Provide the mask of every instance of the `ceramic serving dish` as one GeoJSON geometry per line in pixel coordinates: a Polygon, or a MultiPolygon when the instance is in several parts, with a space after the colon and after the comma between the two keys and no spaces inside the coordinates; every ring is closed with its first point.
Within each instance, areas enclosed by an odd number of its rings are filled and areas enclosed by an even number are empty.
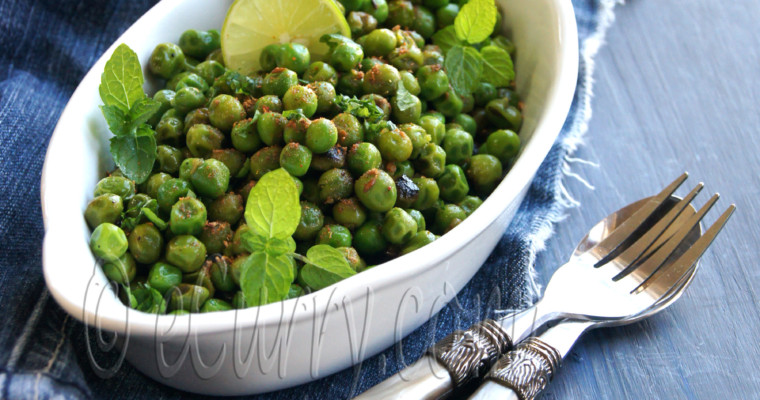
{"type": "MultiPolygon", "coordinates": [[[[108,150],[109,132],[101,114],[98,87],[105,62],[118,44],[125,43],[135,50],[144,66],[156,44],[176,41],[184,29],[220,29],[231,0],[164,0],[147,12],[115,42],[85,76],[61,116],[51,140],[43,170],[41,190],[45,235],[43,253],[44,275],[51,294],[66,311],[86,324],[117,334],[119,346],[134,367],[161,383],[191,392],[220,395],[252,394],[276,390],[324,377],[359,362],[392,345],[433,316],[469,281],[495,246],[513,216],[531,180],[555,140],[566,117],[575,88],[578,65],[577,31],[571,2],[564,0],[497,0],[504,13],[504,29],[517,46],[517,88],[525,103],[521,155],[498,188],[469,218],[431,245],[363,272],[323,290],[296,299],[242,310],[180,316],[158,316],[127,309],[119,300],[88,249],[89,230],[82,215],[98,180],[113,166],[108,150]]],[[[149,94],[158,89],[158,82],[147,80],[145,89],[149,94]]]]}

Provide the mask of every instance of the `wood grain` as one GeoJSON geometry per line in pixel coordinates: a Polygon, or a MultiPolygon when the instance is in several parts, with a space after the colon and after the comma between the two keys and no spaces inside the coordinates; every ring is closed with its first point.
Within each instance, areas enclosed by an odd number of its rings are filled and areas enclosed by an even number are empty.
{"type": "Polygon", "coordinates": [[[538,267],[545,283],[557,264],[564,260],[590,226],[618,207],[655,192],[683,171],[690,171],[689,188],[702,180],[707,188],[698,198],[699,205],[713,192],[721,192],[722,198],[706,220],[710,224],[729,203],[737,203],[738,211],[703,258],[701,268],[691,288],[676,304],[658,315],[635,325],[592,331],[577,344],[543,399],[747,399],[760,397],[760,288],[760,267],[757,260],[760,237],[760,112],[760,37],[756,28],[760,15],[760,4],[755,0],[716,1],[712,0],[632,0],[616,9],[617,19],[608,33],[607,42],[597,57],[595,96],[587,143],[574,156],[599,164],[599,168],[571,162],[572,169],[596,188],[592,190],[573,178],[566,179],[569,191],[583,206],[571,209],[538,259],[538,267]]]}

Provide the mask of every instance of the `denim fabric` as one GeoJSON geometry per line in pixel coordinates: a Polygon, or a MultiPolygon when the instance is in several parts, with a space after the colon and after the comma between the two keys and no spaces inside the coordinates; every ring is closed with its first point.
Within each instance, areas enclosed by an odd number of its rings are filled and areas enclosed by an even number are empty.
{"type": "MultiPolygon", "coordinates": [[[[0,194],[0,366],[0,398],[184,398],[194,396],[155,383],[125,364],[109,379],[100,378],[91,364],[83,325],[63,312],[50,297],[45,287],[41,271],[41,248],[43,233],[39,194],[40,173],[48,141],[59,116],[73,90],[89,68],[113,41],[156,1],[149,0],[5,0],[0,3],[0,194]]],[[[523,307],[535,300],[536,291],[532,279],[532,262],[563,208],[561,185],[563,160],[578,142],[588,114],[591,51],[583,52],[590,46],[598,46],[596,34],[603,30],[603,14],[610,9],[610,0],[574,0],[583,55],[576,96],[568,119],[559,138],[541,167],[515,219],[486,263],[470,283],[433,319],[393,347],[355,367],[300,387],[260,396],[269,399],[338,399],[360,393],[421,355],[425,348],[454,329],[463,328],[489,315],[495,309],[523,307]],[[497,292],[502,295],[498,298],[488,297],[497,292]]],[[[101,364],[113,365],[117,358],[115,352],[97,352],[96,358],[101,364]]]]}

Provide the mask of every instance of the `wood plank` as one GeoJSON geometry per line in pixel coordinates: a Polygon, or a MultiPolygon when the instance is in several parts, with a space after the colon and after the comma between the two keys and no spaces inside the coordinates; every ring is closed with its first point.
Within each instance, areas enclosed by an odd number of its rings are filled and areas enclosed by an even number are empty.
{"type": "MultiPolygon", "coordinates": [[[[592,191],[576,180],[567,178],[567,188],[583,206],[568,211],[568,218],[556,227],[557,232],[537,260],[545,283],[555,265],[565,260],[585,231],[606,214],[630,202],[653,193],[684,170],[691,172],[690,186],[704,180],[707,194],[718,190],[723,198],[707,218],[710,223],[730,202],[736,202],[739,210],[705,256],[696,280],[681,300],[664,312],[636,325],[595,331],[581,339],[543,399],[608,399],[756,398],[760,392],[760,379],[757,375],[760,345],[756,336],[760,327],[760,272],[756,260],[760,231],[756,222],[760,207],[760,112],[760,38],[755,27],[760,17],[760,7],[755,0],[720,2],[709,0],[665,0],[657,1],[630,1],[616,10],[617,18],[597,59],[594,110],[586,145],[574,156],[600,164],[598,168],[572,162],[573,169],[597,188],[592,191]]],[[[708,197],[703,193],[699,198],[699,205],[708,197]]]]}

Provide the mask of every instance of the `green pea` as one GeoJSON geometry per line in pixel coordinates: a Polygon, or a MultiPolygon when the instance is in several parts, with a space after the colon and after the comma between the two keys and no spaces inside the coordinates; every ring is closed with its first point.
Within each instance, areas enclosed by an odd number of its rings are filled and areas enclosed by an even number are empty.
{"type": "Polygon", "coordinates": [[[336,144],[338,139],[338,134],[336,126],[330,120],[323,118],[319,118],[310,124],[306,132],[305,142],[308,148],[314,153],[324,153],[336,144]]]}
{"type": "Polygon", "coordinates": [[[471,215],[483,202],[481,199],[475,196],[467,196],[462,200],[458,204],[465,212],[467,216],[471,215]]]}
{"type": "Polygon", "coordinates": [[[281,152],[279,161],[281,166],[293,176],[301,176],[305,175],[309,168],[312,158],[312,153],[307,147],[294,142],[286,145],[281,152]]]}
{"type": "Polygon", "coordinates": [[[486,154],[480,154],[473,156],[467,167],[466,175],[476,192],[483,194],[488,194],[493,191],[496,186],[501,181],[502,173],[502,163],[494,156],[486,154]]]}
{"type": "Polygon", "coordinates": [[[353,69],[344,73],[339,77],[336,89],[337,92],[348,96],[356,96],[358,97],[363,95],[363,89],[364,73],[353,69]]]}
{"type": "Polygon", "coordinates": [[[217,77],[222,76],[226,71],[226,70],[223,64],[214,60],[207,60],[198,64],[195,69],[195,73],[200,76],[205,80],[208,85],[212,85],[217,77]]]}
{"type": "Polygon", "coordinates": [[[423,214],[419,210],[413,209],[405,209],[406,212],[416,221],[417,225],[417,232],[425,231],[426,227],[426,221],[423,214]]]}
{"type": "Polygon", "coordinates": [[[186,181],[176,178],[172,178],[165,181],[158,189],[156,199],[158,203],[159,207],[162,212],[168,213],[173,205],[181,198],[187,196],[191,188],[190,184],[186,181]]]}
{"type": "Polygon", "coordinates": [[[336,46],[330,53],[330,64],[334,66],[338,71],[347,72],[351,70],[359,64],[364,56],[363,50],[361,46],[351,41],[344,41],[336,46]]]}
{"type": "Polygon", "coordinates": [[[156,139],[158,143],[167,144],[176,146],[181,144],[182,137],[185,132],[184,127],[183,120],[177,116],[176,110],[170,109],[160,119],[156,126],[156,139]]]}
{"type": "Polygon", "coordinates": [[[167,80],[183,70],[185,63],[185,55],[180,47],[172,43],[162,43],[157,46],[152,53],[149,62],[149,68],[152,73],[161,77],[167,80]]]}
{"type": "Polygon", "coordinates": [[[173,105],[179,114],[183,116],[194,109],[202,107],[205,105],[207,100],[202,91],[194,87],[188,86],[178,90],[173,100],[173,105]]]}
{"type": "Polygon", "coordinates": [[[90,248],[95,256],[104,260],[114,262],[127,252],[128,246],[128,241],[126,235],[122,229],[115,225],[110,223],[102,223],[96,227],[91,236],[90,241],[90,248]]]}
{"type": "Polygon", "coordinates": [[[469,185],[465,174],[461,167],[455,164],[450,164],[445,166],[445,171],[441,176],[437,178],[438,185],[440,189],[440,196],[446,201],[455,203],[463,200],[469,191],[469,185]]]}
{"type": "Polygon", "coordinates": [[[137,268],[136,263],[133,257],[129,252],[122,255],[122,256],[115,260],[104,263],[102,267],[104,273],[109,280],[124,285],[129,284],[135,277],[137,268]]]}
{"type": "Polygon", "coordinates": [[[145,223],[136,226],[128,236],[128,244],[129,250],[133,257],[139,262],[143,264],[150,264],[158,261],[161,257],[163,251],[164,241],[162,234],[152,223],[145,223]]]}
{"type": "Polygon", "coordinates": [[[400,207],[408,208],[412,206],[419,196],[419,189],[409,176],[403,175],[396,179],[397,196],[396,205],[400,207]]]}
{"type": "Polygon", "coordinates": [[[434,100],[434,108],[448,118],[453,118],[462,112],[464,105],[461,98],[453,91],[450,87],[449,90],[439,97],[434,100]]]}
{"type": "Polygon", "coordinates": [[[377,142],[377,146],[384,160],[394,162],[408,160],[413,151],[413,142],[403,130],[399,129],[390,130],[385,128],[381,133],[377,142]]]}
{"type": "Polygon", "coordinates": [[[166,260],[180,269],[185,273],[195,272],[200,269],[206,257],[206,249],[202,242],[193,236],[187,235],[179,235],[171,239],[166,246],[166,260]]]}
{"type": "Polygon", "coordinates": [[[469,161],[473,154],[474,142],[473,136],[461,129],[451,129],[446,132],[442,146],[446,154],[446,162],[456,164],[462,165],[469,161]]]}
{"type": "Polygon", "coordinates": [[[223,300],[216,298],[210,298],[204,302],[200,310],[200,313],[204,313],[221,311],[225,311],[232,310],[233,306],[229,303],[223,300]]]}
{"type": "Polygon", "coordinates": [[[298,85],[298,77],[295,71],[284,68],[276,68],[266,75],[263,84],[263,92],[267,95],[274,95],[281,98],[283,97],[290,87],[298,85]]]}
{"type": "Polygon", "coordinates": [[[302,241],[312,240],[324,225],[324,216],[320,208],[310,202],[302,201],[300,202],[301,210],[301,217],[299,223],[293,236],[296,239],[302,241]]]}
{"type": "Polygon", "coordinates": [[[84,216],[90,229],[93,229],[101,224],[106,222],[109,223],[114,224],[119,220],[124,209],[123,201],[121,197],[115,194],[106,193],[98,196],[88,203],[84,213],[84,216]]]}
{"type": "Polygon", "coordinates": [[[228,257],[218,255],[210,257],[212,263],[209,269],[209,273],[210,279],[216,290],[224,292],[230,292],[234,290],[236,286],[232,276],[232,270],[231,266],[232,262],[228,257]]]}
{"type": "Polygon", "coordinates": [[[243,240],[242,239],[245,234],[251,230],[245,223],[241,223],[235,231],[233,238],[229,245],[225,250],[225,255],[231,256],[235,256],[246,253],[246,250],[243,244],[243,240]]]}
{"type": "Polygon", "coordinates": [[[120,176],[110,176],[100,180],[95,186],[94,195],[96,197],[105,194],[114,194],[120,196],[123,201],[128,201],[136,193],[135,182],[120,176]]]}
{"type": "Polygon", "coordinates": [[[316,112],[318,105],[318,98],[316,93],[310,88],[306,86],[294,85],[289,88],[284,95],[283,100],[283,105],[286,110],[295,110],[300,109],[307,118],[312,117],[316,112]]]}
{"type": "Polygon", "coordinates": [[[412,217],[401,208],[395,207],[387,213],[383,222],[382,229],[383,235],[388,242],[395,244],[403,244],[413,237],[417,230],[417,223],[412,217]]]}
{"type": "Polygon", "coordinates": [[[198,108],[187,113],[184,120],[183,127],[184,133],[187,133],[192,126],[198,124],[210,124],[209,114],[209,110],[204,107],[202,108],[198,108]]]}
{"type": "Polygon", "coordinates": [[[445,59],[439,47],[434,45],[427,45],[422,49],[423,61],[423,65],[443,65],[445,59]]]}
{"type": "Polygon", "coordinates": [[[413,28],[415,16],[412,3],[410,1],[402,0],[397,0],[389,2],[388,6],[388,17],[386,26],[394,26],[398,25],[406,29],[413,28]]]}
{"type": "Polygon", "coordinates": [[[366,2],[362,8],[362,11],[366,12],[373,16],[380,23],[384,23],[388,16],[388,6],[386,0],[371,0],[366,2]]]}
{"type": "Polygon", "coordinates": [[[263,113],[271,111],[276,112],[283,112],[283,107],[281,99],[275,95],[265,95],[260,98],[256,101],[255,110],[263,113]]]}
{"type": "Polygon", "coordinates": [[[183,310],[193,312],[197,312],[200,310],[201,306],[210,296],[208,289],[202,286],[194,285],[185,283],[181,283],[170,291],[169,309],[174,310],[183,310]]]}
{"type": "Polygon", "coordinates": [[[172,207],[170,215],[170,230],[176,235],[199,235],[202,231],[203,227],[207,220],[207,211],[205,206],[200,200],[193,198],[187,197],[179,199],[172,207]]]}
{"type": "Polygon", "coordinates": [[[453,24],[455,19],[458,14],[460,9],[458,4],[454,3],[450,3],[436,10],[436,16],[438,30],[453,24]]]}
{"type": "Polygon", "coordinates": [[[387,243],[378,225],[375,222],[369,221],[358,228],[354,235],[353,241],[353,245],[359,254],[368,257],[379,255],[387,249],[387,243]]]}
{"type": "Polygon", "coordinates": [[[359,176],[372,169],[381,167],[382,157],[380,152],[373,144],[366,142],[354,144],[348,152],[348,168],[354,176],[359,176]]]}
{"type": "Polygon", "coordinates": [[[428,8],[421,6],[414,6],[414,23],[413,21],[412,29],[426,39],[430,38],[436,32],[436,21],[435,16],[428,8]]]}
{"type": "Polygon", "coordinates": [[[203,31],[191,30],[186,31],[180,36],[179,45],[185,54],[201,59],[205,58],[213,51],[220,48],[220,36],[219,32],[215,30],[203,31]]]}
{"type": "Polygon", "coordinates": [[[152,198],[157,198],[158,190],[163,183],[170,179],[171,179],[171,175],[161,172],[151,175],[144,184],[145,185],[144,192],[152,198]]]}
{"type": "Polygon", "coordinates": [[[262,142],[258,134],[257,127],[257,123],[250,118],[238,121],[234,124],[230,134],[231,141],[234,148],[244,153],[251,153],[257,150],[262,146],[262,142]]]}
{"type": "Polygon", "coordinates": [[[334,224],[332,225],[325,225],[318,233],[316,239],[316,244],[327,244],[334,248],[345,247],[351,247],[352,236],[348,228],[341,225],[334,224]]]}
{"type": "Polygon", "coordinates": [[[474,95],[475,105],[481,107],[485,107],[487,103],[493,100],[497,97],[497,91],[495,87],[491,84],[487,82],[481,82],[476,90],[473,94],[474,95]]]}
{"type": "Polygon", "coordinates": [[[425,115],[420,118],[419,124],[427,133],[430,137],[430,141],[435,144],[440,145],[443,141],[446,132],[445,125],[440,119],[435,116],[431,115],[425,115]]]}
{"type": "Polygon", "coordinates": [[[152,266],[148,274],[148,283],[153,288],[157,290],[162,294],[164,294],[168,291],[181,283],[182,279],[182,271],[178,268],[168,263],[159,261],[152,266]]]}
{"type": "Polygon", "coordinates": [[[418,125],[409,123],[411,124],[404,124],[399,127],[407,136],[411,141],[413,148],[412,152],[410,156],[413,159],[418,157],[421,152],[422,148],[427,144],[431,142],[431,137],[424,128],[418,125]]]}
{"type": "Polygon", "coordinates": [[[221,161],[229,169],[231,177],[240,177],[242,170],[246,176],[247,174],[247,158],[245,154],[234,149],[219,149],[212,152],[211,158],[221,161]]]}
{"type": "Polygon", "coordinates": [[[365,3],[369,2],[369,0],[339,0],[340,3],[344,8],[346,12],[351,12],[359,10],[363,7],[365,3]]]}
{"type": "Polygon", "coordinates": [[[221,221],[210,221],[204,225],[202,232],[198,237],[206,248],[208,253],[212,254],[217,253],[222,253],[227,245],[227,244],[231,242],[233,238],[233,234],[230,223],[221,221]]]}
{"type": "Polygon", "coordinates": [[[435,218],[435,226],[438,232],[442,234],[449,231],[455,227],[465,219],[467,215],[462,208],[454,204],[447,204],[436,211],[435,218]]]}
{"type": "Polygon", "coordinates": [[[363,46],[368,56],[377,57],[383,57],[389,55],[397,45],[397,39],[395,34],[391,30],[384,28],[373,30],[363,38],[363,46]]]}
{"type": "Polygon", "coordinates": [[[522,122],[522,116],[518,108],[510,104],[509,100],[505,98],[498,98],[490,101],[485,108],[487,118],[493,125],[500,129],[508,129],[517,132],[521,126],[522,122]]]}
{"type": "Polygon", "coordinates": [[[200,166],[203,162],[203,158],[186,158],[182,163],[179,168],[179,179],[189,182],[193,173],[194,173],[198,166],[200,166]]]}
{"type": "Polygon", "coordinates": [[[270,147],[265,147],[257,151],[249,160],[250,170],[251,177],[255,179],[261,179],[266,173],[274,170],[280,168],[279,159],[282,147],[278,146],[268,146],[270,147]]]}
{"type": "Polygon", "coordinates": [[[354,187],[354,192],[364,206],[368,209],[373,211],[384,212],[390,210],[395,204],[397,195],[395,183],[390,175],[384,171],[377,169],[371,169],[363,174],[360,178],[356,180],[354,187]]]}
{"type": "Polygon", "coordinates": [[[414,235],[402,248],[400,254],[404,255],[423,247],[435,241],[436,237],[434,234],[429,231],[425,230],[421,230],[414,235]]]}
{"type": "Polygon", "coordinates": [[[159,145],[157,148],[157,155],[156,159],[159,166],[159,171],[173,174],[178,172],[180,164],[183,160],[183,156],[180,150],[170,146],[164,145],[159,145]]]}
{"type": "Polygon", "coordinates": [[[399,74],[401,78],[401,81],[406,89],[412,94],[416,96],[419,96],[421,92],[421,88],[419,83],[415,75],[408,71],[400,71],[399,74]]]}
{"type": "Polygon", "coordinates": [[[172,106],[172,101],[175,95],[175,91],[167,89],[157,90],[152,99],[159,103],[160,106],[158,110],[156,111],[148,122],[151,126],[155,127],[159,123],[161,118],[172,106]]]}
{"type": "Polygon", "coordinates": [[[405,161],[396,162],[390,163],[386,163],[385,170],[391,175],[394,180],[397,180],[403,176],[412,178],[415,174],[414,168],[412,164],[409,160],[405,161]]]}
{"type": "Polygon", "coordinates": [[[311,170],[324,172],[331,169],[338,168],[345,168],[346,164],[346,148],[336,145],[331,148],[325,153],[314,155],[310,167],[311,170]]]}
{"type": "Polygon", "coordinates": [[[211,202],[208,207],[209,220],[220,221],[229,223],[231,225],[235,225],[242,217],[244,210],[244,203],[241,195],[232,192],[228,192],[211,202]]]}
{"type": "Polygon", "coordinates": [[[308,128],[311,124],[311,120],[307,118],[302,116],[298,116],[298,117],[290,119],[285,125],[283,133],[283,138],[286,143],[296,142],[300,144],[305,144],[306,140],[306,133],[308,128]]]}
{"type": "Polygon", "coordinates": [[[502,165],[509,165],[519,152],[521,143],[518,135],[514,131],[508,130],[497,130],[490,134],[487,139],[485,144],[487,147],[487,154],[490,154],[498,158],[502,165]]]}
{"type": "Polygon", "coordinates": [[[392,114],[395,121],[401,124],[408,123],[417,123],[420,118],[422,110],[422,104],[419,98],[411,94],[408,98],[411,102],[411,104],[405,104],[403,109],[399,101],[400,100],[398,96],[393,96],[391,100],[392,114]]]}
{"type": "Polygon", "coordinates": [[[442,147],[432,143],[428,143],[423,147],[417,160],[415,160],[415,167],[418,172],[427,177],[436,178],[442,174],[446,163],[447,153],[442,147]]]}
{"type": "Polygon", "coordinates": [[[304,79],[310,82],[314,82],[321,81],[327,82],[335,86],[338,82],[338,75],[336,70],[330,65],[321,61],[317,61],[312,63],[304,73],[304,79]]]}
{"type": "Polygon", "coordinates": [[[354,181],[349,172],[344,169],[335,168],[324,172],[320,177],[318,182],[319,192],[319,197],[322,204],[332,204],[342,199],[350,197],[353,192],[353,187],[354,181]]]}
{"type": "Polygon", "coordinates": [[[208,91],[209,86],[205,79],[200,76],[196,74],[191,72],[177,74],[167,86],[171,86],[174,88],[172,90],[178,91],[185,87],[192,87],[196,88],[202,92],[208,91]]]}
{"type": "MultiPolygon", "coordinates": [[[[306,46],[296,43],[286,43],[281,45],[280,46],[279,51],[275,55],[275,63],[276,67],[286,68],[292,70],[298,74],[302,74],[306,71],[310,64],[310,53],[306,46]]],[[[272,68],[264,68],[269,70],[274,69],[272,68]]]]}
{"type": "Polygon", "coordinates": [[[398,84],[401,79],[399,71],[394,66],[387,64],[377,64],[364,74],[363,83],[363,91],[366,93],[371,93],[378,94],[382,96],[387,96],[395,94],[398,84]]]}
{"type": "Polygon", "coordinates": [[[433,10],[437,10],[449,4],[449,0],[422,0],[422,4],[429,9],[433,10]]]}
{"type": "Polygon", "coordinates": [[[232,304],[235,310],[236,309],[243,309],[248,308],[244,295],[243,295],[242,291],[237,291],[233,297],[232,304]]]}
{"type": "Polygon", "coordinates": [[[229,184],[230,178],[230,171],[225,164],[218,160],[214,159],[207,159],[199,166],[192,175],[191,180],[193,186],[200,195],[211,198],[217,198],[225,193],[229,184]]]}
{"type": "Polygon", "coordinates": [[[269,146],[280,145],[283,143],[283,133],[288,120],[277,112],[267,112],[262,114],[261,114],[257,123],[257,131],[262,142],[269,146]]]}
{"type": "Polygon", "coordinates": [[[191,153],[194,157],[207,158],[211,156],[213,150],[221,149],[224,139],[224,134],[218,129],[210,125],[202,124],[196,124],[190,128],[187,134],[187,145],[191,153]]]}
{"type": "Polygon", "coordinates": [[[362,142],[364,138],[364,130],[362,125],[356,117],[349,113],[344,113],[337,114],[332,120],[333,124],[335,125],[338,132],[338,144],[344,147],[349,148],[355,144],[362,142]]]}
{"type": "Polygon", "coordinates": [[[211,102],[209,106],[209,119],[212,125],[221,130],[227,132],[231,130],[235,122],[245,119],[247,115],[243,106],[237,98],[227,94],[222,94],[215,97],[211,102]]]}
{"type": "Polygon", "coordinates": [[[360,257],[356,249],[352,247],[341,247],[336,249],[341,252],[351,268],[355,271],[361,272],[367,268],[365,261],[360,257]]]}
{"type": "Polygon", "coordinates": [[[363,224],[366,221],[367,215],[366,211],[357,198],[353,197],[352,198],[342,199],[336,203],[332,210],[332,215],[336,222],[352,230],[357,228],[363,224]]]}

